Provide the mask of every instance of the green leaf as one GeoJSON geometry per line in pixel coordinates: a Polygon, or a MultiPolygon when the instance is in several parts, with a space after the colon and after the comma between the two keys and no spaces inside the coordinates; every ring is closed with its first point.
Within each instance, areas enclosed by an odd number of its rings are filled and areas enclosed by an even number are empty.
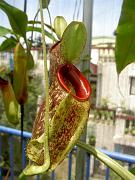
{"type": "Polygon", "coordinates": [[[130,168],[130,172],[135,175],[135,167],[131,169],[130,168]]]}
{"type": "Polygon", "coordinates": [[[117,72],[119,73],[129,64],[133,62],[135,62],[135,1],[131,0],[124,0],[123,2],[121,14],[120,18],[116,32],[116,45],[115,54],[116,60],[117,72]]]}
{"type": "Polygon", "coordinates": [[[19,35],[24,37],[25,39],[26,35],[27,21],[28,21],[27,16],[25,13],[17,8],[14,7],[5,2],[6,1],[1,0],[0,3],[0,9],[1,9],[5,12],[8,17],[10,24],[14,32],[14,33],[19,34],[19,35]]]}
{"type": "Polygon", "coordinates": [[[48,6],[50,2],[50,0],[42,0],[42,7],[44,8],[48,8],[48,6]]]}
{"type": "Polygon", "coordinates": [[[12,33],[12,30],[4,27],[2,26],[0,26],[0,36],[4,36],[8,34],[12,33]]]}
{"type": "Polygon", "coordinates": [[[123,167],[114,160],[109,157],[100,151],[93,147],[81,141],[78,141],[77,143],[77,147],[78,146],[82,148],[88,152],[89,153],[93,155],[102,162],[110,168],[118,175],[123,179],[126,180],[131,180],[135,179],[135,176],[131,173],[125,168],[123,167]]]}
{"type": "Polygon", "coordinates": [[[3,41],[1,45],[0,46],[0,51],[6,51],[12,49],[16,46],[17,42],[17,40],[13,37],[11,37],[3,41]]]}
{"type": "Polygon", "coordinates": [[[26,174],[25,176],[23,172],[19,175],[18,179],[21,180],[27,180],[26,174]]]}
{"type": "Polygon", "coordinates": [[[59,38],[61,38],[63,34],[63,33],[65,30],[67,26],[67,23],[63,16],[57,16],[54,20],[54,28],[56,33],[59,38]]]}
{"type": "Polygon", "coordinates": [[[61,44],[61,54],[66,61],[70,63],[75,63],[80,60],[78,59],[82,52],[85,46],[86,41],[87,37],[86,29],[84,24],[82,22],[72,21],[67,27],[63,34],[61,44]]]}
{"type": "Polygon", "coordinates": [[[32,55],[30,51],[28,52],[27,53],[27,57],[28,55],[27,62],[27,69],[29,70],[33,68],[34,68],[34,60],[32,55]]]}
{"type": "MultiPolygon", "coordinates": [[[[39,27],[28,26],[27,28],[27,32],[32,31],[38,32],[41,33],[41,28],[39,27]]],[[[55,37],[49,32],[45,30],[45,33],[47,37],[55,41],[57,41],[55,37]]]]}

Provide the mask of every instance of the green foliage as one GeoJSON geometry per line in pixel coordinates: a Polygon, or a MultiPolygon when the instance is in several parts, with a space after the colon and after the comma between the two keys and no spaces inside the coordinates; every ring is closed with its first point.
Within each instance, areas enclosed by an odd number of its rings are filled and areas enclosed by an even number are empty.
{"type": "MultiPolygon", "coordinates": [[[[2,98],[2,95],[0,91],[0,124],[3,125],[7,125],[7,121],[5,121],[6,119],[6,115],[4,110],[4,106],[2,98]]],[[[8,124],[9,124],[9,123],[8,122],[8,124]]]]}
{"type": "MultiPolygon", "coordinates": [[[[32,129],[32,125],[36,115],[37,109],[37,104],[38,96],[42,94],[42,86],[39,86],[40,83],[41,85],[41,77],[38,75],[32,75],[32,73],[29,77],[28,92],[29,92],[28,96],[28,100],[24,107],[24,130],[29,131],[33,130],[32,129]]],[[[6,115],[4,109],[4,105],[2,99],[1,92],[0,95],[0,124],[3,125],[10,127],[14,127],[13,128],[15,127],[7,121],[6,115]]],[[[15,128],[20,129],[20,125],[19,125],[15,128]]]]}
{"type": "MultiPolygon", "coordinates": [[[[32,20],[28,21],[28,24],[32,25],[35,24],[33,25],[37,24],[35,25],[41,25],[41,22],[39,21],[35,21],[32,20]]],[[[43,24],[50,30],[54,32],[55,32],[54,28],[50,25],[45,23],[43,24]]]]}
{"type": "Polygon", "coordinates": [[[8,81],[9,78],[8,75],[10,72],[9,68],[3,65],[0,65],[0,78],[4,80],[8,81]]]}
{"type": "Polygon", "coordinates": [[[81,141],[78,141],[77,143],[77,147],[78,146],[82,148],[87,152],[93,155],[102,162],[109,167],[118,175],[123,179],[126,180],[131,180],[135,179],[135,176],[126,169],[123,167],[118,163],[114,160],[109,157],[95,148],[81,141]]]}
{"type": "Polygon", "coordinates": [[[77,62],[79,57],[83,50],[86,42],[87,35],[85,26],[82,22],[72,21],[67,27],[63,34],[61,42],[61,53],[63,57],[67,62],[71,63],[75,63],[77,62]]]}
{"type": "MultiPolygon", "coordinates": [[[[109,178],[111,180],[122,180],[120,176],[118,176],[115,172],[110,169],[110,173],[109,178]]],[[[123,165],[120,161],[117,161],[122,167],[123,165]]]]}
{"type": "Polygon", "coordinates": [[[0,51],[6,51],[12,49],[16,46],[17,42],[17,41],[14,37],[10,37],[10,38],[5,39],[0,46],[0,51]]]}
{"type": "MultiPolygon", "coordinates": [[[[96,84],[91,82],[92,93],[91,96],[91,103],[94,107],[96,104],[96,84]]],[[[88,71],[87,70],[87,72],[88,72],[88,71]]]]}
{"type": "MultiPolygon", "coordinates": [[[[4,106],[3,99],[1,92],[0,93],[0,125],[1,125],[14,128],[15,126],[8,121],[5,110],[4,106]]],[[[16,126],[16,128],[19,128],[19,126],[16,126]]]]}
{"type": "Polygon", "coordinates": [[[22,11],[17,8],[14,8],[16,7],[10,5],[4,1],[2,0],[0,2],[0,7],[7,15],[11,26],[13,30],[16,34],[18,34],[23,37],[26,38],[26,32],[28,19],[26,14],[22,11]]]}
{"type": "Polygon", "coordinates": [[[134,166],[131,170],[130,168],[130,172],[135,175],[135,168],[134,166]]]}
{"type": "Polygon", "coordinates": [[[103,109],[98,110],[96,109],[92,111],[92,112],[94,116],[94,120],[103,120],[103,122],[106,122],[104,121],[109,122],[109,120],[114,120],[115,119],[115,115],[113,111],[111,111],[107,110],[107,107],[105,111],[105,109],[101,110],[103,109]]]}
{"type": "Polygon", "coordinates": [[[30,51],[28,51],[27,56],[27,69],[29,70],[33,68],[34,68],[34,60],[32,55],[30,51]]]}
{"type": "Polygon", "coordinates": [[[25,53],[25,49],[23,47],[20,43],[18,43],[15,48],[14,51],[14,62],[13,79],[13,87],[16,98],[19,104],[24,104],[27,100],[27,54],[25,53]]]}
{"type": "MultiPolygon", "coordinates": [[[[20,37],[23,37],[27,47],[28,55],[30,54],[29,51],[30,50],[29,45],[26,38],[26,33],[30,31],[33,33],[33,31],[41,33],[41,28],[39,27],[34,27],[34,24],[39,24],[39,21],[29,21],[29,24],[33,24],[33,26],[28,26],[28,19],[26,14],[22,11],[15,7],[10,5],[4,1],[0,1],[0,9],[4,11],[5,12],[7,16],[9,21],[12,28],[12,30],[2,26],[0,26],[0,36],[6,37],[7,39],[3,41],[0,47],[0,51],[4,51],[9,50],[15,47],[16,43],[16,41],[18,42],[20,37]],[[9,38],[5,36],[8,35],[8,34],[16,36],[16,40],[14,37],[11,37],[9,38]]],[[[53,34],[46,30],[45,31],[46,36],[54,41],[56,41],[56,39],[53,35],[53,34]]],[[[43,2],[44,8],[48,7],[50,0],[44,0],[43,2]]],[[[32,69],[30,68],[33,67],[33,62],[34,61],[29,61],[28,69],[32,69]]],[[[48,25],[46,24],[45,24],[48,29],[54,32],[54,29],[48,25]]],[[[31,56],[31,54],[29,59],[33,60],[32,59],[31,56]]],[[[41,25],[41,22],[40,23],[41,25]]]]}
{"type": "MultiPolygon", "coordinates": [[[[36,115],[37,109],[37,100],[39,95],[41,95],[42,91],[42,86],[39,86],[40,83],[41,85],[41,78],[39,75],[35,75],[34,72],[29,77],[29,86],[28,84],[29,97],[27,102],[24,107],[24,130],[29,131],[33,130],[32,129],[33,120],[34,120],[36,115]]],[[[22,169],[21,164],[21,148],[20,141],[18,138],[14,138],[14,171],[20,173],[22,169]]],[[[1,164],[0,165],[3,165],[4,169],[9,169],[9,154],[7,148],[8,150],[8,140],[4,135],[3,137],[2,160],[3,160],[1,164]]],[[[14,128],[14,125],[10,124],[7,120],[7,118],[4,109],[4,105],[2,100],[1,93],[0,94],[0,124],[6,126],[14,128]]],[[[20,125],[19,125],[15,128],[20,129],[20,125]]]]}
{"type": "Polygon", "coordinates": [[[11,33],[12,31],[12,30],[2,26],[0,26],[0,36],[4,36],[11,33]]]}
{"type": "Polygon", "coordinates": [[[67,26],[67,23],[64,17],[62,16],[57,16],[54,20],[54,28],[56,33],[59,38],[61,38],[63,34],[63,33],[65,30],[67,26]]]}
{"type": "Polygon", "coordinates": [[[135,62],[135,1],[133,0],[124,0],[123,2],[121,14],[119,22],[116,33],[116,48],[115,52],[116,60],[117,72],[119,73],[129,64],[133,62],[135,62]]]}
{"type": "MultiPolygon", "coordinates": [[[[27,28],[27,32],[33,31],[41,33],[41,28],[39,27],[28,26],[27,28]]],[[[55,41],[57,41],[55,37],[49,32],[45,30],[45,35],[49,38],[55,41]]]]}
{"type": "Polygon", "coordinates": [[[95,146],[96,142],[96,137],[94,135],[90,135],[89,138],[89,144],[93,146],[95,146]]]}
{"type": "Polygon", "coordinates": [[[135,135],[135,128],[134,126],[131,130],[131,133],[134,137],[135,135]]]}
{"type": "MultiPolygon", "coordinates": [[[[135,1],[131,0],[124,0],[123,3],[121,15],[120,19],[116,33],[117,34],[116,41],[116,58],[117,70],[119,74],[129,63],[134,62],[135,56],[135,1]]],[[[61,53],[64,58],[67,62],[73,63],[77,62],[82,52],[86,42],[86,38],[87,34],[84,24],[80,22],[73,22],[69,25],[65,31],[66,23],[64,20],[59,20],[55,24],[55,29],[57,29],[56,33],[61,36],[64,31],[61,42],[61,53]],[[61,23],[62,21],[62,28],[58,29],[58,23],[61,27],[61,23]]],[[[29,26],[27,28],[28,20],[27,15],[22,11],[10,5],[3,0],[0,0],[0,9],[4,11],[8,17],[12,30],[4,27],[0,26],[0,36],[5,36],[9,34],[14,34],[18,40],[20,37],[23,37],[27,46],[26,34],[28,31],[32,31],[41,32],[41,28],[37,27],[29,26]]],[[[29,84],[28,88],[29,92],[29,99],[25,106],[24,125],[24,130],[31,130],[32,125],[37,109],[37,100],[38,96],[41,92],[42,87],[38,85],[42,83],[40,83],[40,77],[32,75],[29,80],[29,84]]],[[[93,154],[97,158],[111,168],[121,177],[128,180],[133,180],[134,176],[128,171],[122,167],[113,160],[108,157],[102,153],[90,146],[83,143],[83,142],[79,142],[76,144],[84,149],[89,153],[93,154]]],[[[0,51],[4,51],[12,48],[16,45],[17,41],[13,36],[4,40],[0,47],[0,51]]],[[[0,111],[1,125],[4,121],[5,124],[5,113],[3,113],[3,106],[0,106],[0,111]]],[[[43,0],[42,2],[43,8],[48,8],[50,0],[43,0]]],[[[46,36],[52,39],[56,40],[52,34],[45,30],[46,36]]],[[[93,143],[95,139],[91,137],[93,143]]],[[[28,52],[30,52],[28,47],[27,48],[28,52]]],[[[33,67],[33,64],[28,65],[33,67]]],[[[75,143],[72,141],[72,146],[75,143]]]]}
{"type": "Polygon", "coordinates": [[[38,96],[42,94],[42,89],[43,87],[41,86],[42,82],[41,81],[42,78],[38,75],[32,75],[32,73],[29,77],[28,90],[29,94],[28,92],[28,100],[25,105],[24,108],[25,108],[24,113],[24,129],[30,131],[32,130],[33,121],[34,121],[36,115],[37,109],[37,104],[38,96]]]}

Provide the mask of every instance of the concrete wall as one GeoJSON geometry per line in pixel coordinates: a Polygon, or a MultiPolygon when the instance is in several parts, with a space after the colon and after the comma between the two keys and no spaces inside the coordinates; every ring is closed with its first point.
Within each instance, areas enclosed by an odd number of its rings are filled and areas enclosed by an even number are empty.
{"type": "Polygon", "coordinates": [[[107,121],[103,123],[103,122],[96,123],[99,121],[95,121],[91,120],[89,121],[88,122],[88,128],[87,132],[88,136],[93,135],[96,137],[96,147],[100,148],[104,148],[108,150],[113,151],[114,149],[114,145],[113,138],[115,130],[115,127],[112,122],[110,123],[107,122],[107,121]]]}
{"type": "Polygon", "coordinates": [[[117,115],[119,115],[114,121],[110,119],[102,119],[104,118],[98,119],[94,119],[94,117],[91,113],[89,119],[87,126],[87,143],[88,141],[88,137],[92,135],[94,135],[96,138],[96,147],[101,148],[103,148],[112,151],[117,151],[123,153],[130,154],[134,154],[135,152],[135,136],[134,136],[130,134],[125,134],[126,120],[121,118],[120,119],[121,112],[117,112],[116,116],[117,115]]]}
{"type": "Polygon", "coordinates": [[[135,95],[130,95],[130,77],[133,76],[135,77],[135,63],[133,64],[128,65],[122,72],[119,77],[119,83],[118,80],[118,75],[117,75],[115,62],[104,62],[100,63],[99,61],[98,67],[98,71],[97,88],[97,105],[101,105],[102,104],[102,100],[105,99],[108,101],[108,106],[113,107],[125,107],[128,109],[135,109],[135,95]]]}

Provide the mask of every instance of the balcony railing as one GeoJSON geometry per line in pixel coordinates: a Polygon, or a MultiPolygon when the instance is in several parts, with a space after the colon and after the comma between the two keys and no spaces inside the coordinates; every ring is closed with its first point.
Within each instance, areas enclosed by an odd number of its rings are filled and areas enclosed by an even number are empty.
{"type": "MultiPolygon", "coordinates": [[[[2,139],[2,135],[4,134],[8,135],[9,153],[9,157],[10,175],[10,179],[13,180],[14,180],[14,138],[16,137],[20,137],[21,135],[21,131],[15,129],[2,126],[0,126],[0,157],[2,157],[2,143],[3,145],[2,139]]],[[[116,152],[110,152],[106,150],[102,149],[100,149],[101,151],[113,159],[123,162],[127,163],[129,168],[130,168],[132,164],[135,164],[135,156],[133,156],[116,152]]],[[[25,149],[26,145],[26,141],[31,137],[31,133],[24,131],[23,134],[22,152],[22,158],[21,156],[22,162],[22,169],[25,167],[26,163],[25,149]]],[[[74,150],[76,153],[76,148],[74,148],[68,155],[68,171],[67,178],[65,179],[71,180],[72,174],[72,157],[74,150]]],[[[86,154],[86,180],[89,180],[90,178],[90,164],[91,156],[90,154],[86,154]]],[[[105,171],[106,180],[110,179],[109,178],[110,171],[108,167],[106,167],[106,173],[105,171]]],[[[53,171],[51,175],[51,180],[54,180],[55,178],[55,171],[53,171]]],[[[2,180],[2,173],[3,167],[0,166],[0,180],[2,180]]],[[[37,176],[36,179],[39,180],[41,176],[37,176]]],[[[0,163],[1,165],[1,161],[0,163]]]]}

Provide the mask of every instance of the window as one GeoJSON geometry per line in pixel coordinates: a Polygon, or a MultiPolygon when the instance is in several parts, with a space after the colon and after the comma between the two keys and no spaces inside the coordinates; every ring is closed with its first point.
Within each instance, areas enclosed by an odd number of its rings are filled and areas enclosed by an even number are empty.
{"type": "Polygon", "coordinates": [[[135,77],[130,77],[130,95],[135,95],[135,77]]]}

